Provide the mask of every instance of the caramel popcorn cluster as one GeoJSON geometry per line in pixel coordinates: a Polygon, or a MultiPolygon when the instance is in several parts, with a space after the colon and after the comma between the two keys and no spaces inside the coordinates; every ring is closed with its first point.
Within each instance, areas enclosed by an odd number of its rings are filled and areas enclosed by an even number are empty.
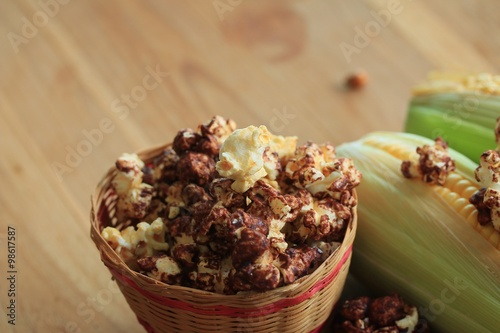
{"type": "Polygon", "coordinates": [[[418,177],[426,183],[444,185],[444,184],[449,173],[455,170],[455,163],[448,152],[448,146],[445,141],[438,137],[435,140],[434,146],[426,145],[417,148],[416,152],[419,156],[418,161],[413,161],[407,160],[402,162],[401,169],[402,174],[407,178],[411,178],[418,177]]]}
{"type": "Polygon", "coordinates": [[[500,156],[497,150],[487,150],[480,156],[480,164],[475,171],[475,179],[481,184],[482,188],[473,195],[469,201],[478,209],[478,222],[482,225],[486,225],[492,222],[494,229],[500,232],[500,156]]]}
{"type": "Polygon", "coordinates": [[[425,333],[429,332],[428,326],[426,320],[420,318],[416,307],[405,303],[403,299],[397,294],[376,298],[372,298],[364,296],[346,300],[342,305],[338,316],[335,320],[332,331],[334,333],[425,333]]]}
{"type": "Polygon", "coordinates": [[[233,121],[216,116],[209,123],[200,125],[197,130],[185,129],[178,132],[171,146],[151,161],[142,161],[135,154],[125,154],[116,161],[117,173],[111,184],[117,195],[117,217],[120,222],[129,221],[127,229],[119,230],[111,226],[103,229],[102,236],[131,268],[160,281],[225,294],[233,294],[243,291],[264,291],[295,282],[299,278],[310,273],[337,249],[353,216],[353,207],[357,204],[352,190],[360,183],[361,175],[350,159],[336,157],[334,146],[309,143],[297,147],[297,137],[274,136],[265,126],[237,129],[233,121]]]}

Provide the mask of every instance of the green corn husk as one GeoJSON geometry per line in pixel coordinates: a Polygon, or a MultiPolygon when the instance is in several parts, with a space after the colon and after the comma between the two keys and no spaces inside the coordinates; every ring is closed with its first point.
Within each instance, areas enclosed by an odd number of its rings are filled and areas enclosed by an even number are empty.
{"type": "Polygon", "coordinates": [[[459,151],[474,161],[478,161],[480,156],[483,151],[496,148],[494,129],[497,119],[500,115],[500,77],[488,74],[471,75],[467,76],[443,74],[434,74],[428,81],[422,85],[415,87],[409,106],[405,127],[406,132],[417,134],[433,139],[439,135],[448,142],[449,146],[459,151]]]}
{"type": "Polygon", "coordinates": [[[350,272],[357,278],[378,293],[398,292],[417,306],[420,314],[428,320],[432,331],[442,333],[471,332],[499,332],[500,298],[500,235],[492,226],[483,229],[475,220],[477,212],[467,198],[479,188],[474,178],[474,172],[477,164],[450,148],[450,154],[455,160],[457,170],[449,176],[444,186],[426,184],[418,179],[405,179],[400,170],[402,160],[410,158],[417,146],[434,145],[434,141],[413,134],[377,132],[364,137],[357,141],[337,146],[338,155],[351,158],[364,175],[358,190],[358,209],[359,223],[350,272]]]}

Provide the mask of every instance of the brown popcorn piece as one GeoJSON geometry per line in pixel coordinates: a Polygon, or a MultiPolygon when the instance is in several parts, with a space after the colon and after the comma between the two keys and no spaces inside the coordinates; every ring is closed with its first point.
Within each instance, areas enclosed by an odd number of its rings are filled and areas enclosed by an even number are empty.
{"type": "Polygon", "coordinates": [[[196,202],[191,205],[187,207],[188,215],[190,215],[192,219],[195,226],[200,224],[203,220],[210,212],[213,207],[213,202],[211,201],[198,201],[200,202],[196,202]]]}
{"type": "Polygon", "coordinates": [[[154,159],[151,167],[153,171],[153,182],[166,182],[170,183],[174,182],[177,178],[176,172],[177,166],[178,160],[179,162],[179,157],[175,151],[171,148],[166,148],[160,155],[154,159]]]}
{"type": "Polygon", "coordinates": [[[209,184],[208,188],[209,188],[208,192],[214,199],[216,203],[221,205],[232,211],[238,208],[244,208],[246,205],[246,201],[245,196],[241,193],[234,191],[231,187],[233,180],[226,178],[216,178],[209,184]]]}
{"type": "Polygon", "coordinates": [[[205,244],[215,253],[222,256],[229,255],[233,249],[234,245],[236,241],[235,230],[241,228],[244,224],[233,223],[233,218],[230,212],[225,207],[213,207],[211,211],[206,216],[197,227],[197,236],[196,241],[200,244],[205,244]]]}
{"type": "Polygon", "coordinates": [[[481,189],[473,194],[469,200],[469,202],[475,206],[478,212],[478,221],[481,225],[485,225],[489,224],[492,220],[491,215],[491,208],[485,202],[485,196],[486,188],[481,188],[481,189]]]}
{"type": "Polygon", "coordinates": [[[181,157],[177,165],[177,172],[180,180],[187,183],[193,183],[202,186],[206,185],[214,178],[216,173],[214,160],[207,155],[199,153],[188,152],[181,157]]]}
{"type": "Polygon", "coordinates": [[[177,244],[172,247],[171,253],[173,258],[184,268],[190,270],[194,269],[196,266],[196,258],[199,254],[200,250],[198,244],[194,243],[182,244],[177,244]]]}
{"type": "Polygon", "coordinates": [[[434,146],[425,145],[421,147],[417,147],[416,151],[419,156],[418,161],[412,161],[406,160],[401,163],[401,171],[404,177],[409,178],[419,177],[424,182],[432,184],[444,185],[444,184],[449,173],[455,170],[455,163],[448,153],[448,146],[446,142],[439,137],[435,139],[434,146]]]}
{"type": "Polygon", "coordinates": [[[191,282],[192,287],[202,290],[209,291],[215,291],[217,281],[221,279],[221,267],[222,263],[220,257],[216,256],[206,255],[202,255],[199,259],[196,270],[189,272],[188,276],[191,282]]]}
{"type": "Polygon", "coordinates": [[[301,214],[292,224],[292,229],[293,239],[297,242],[304,242],[309,239],[315,241],[337,241],[342,239],[345,229],[351,218],[350,209],[344,206],[334,199],[328,197],[320,200],[312,198],[311,203],[307,206],[302,207],[301,214]]]}
{"type": "Polygon", "coordinates": [[[275,288],[281,282],[279,269],[273,264],[277,254],[272,249],[269,241],[267,237],[269,229],[265,222],[258,218],[239,210],[232,214],[231,226],[237,239],[231,254],[233,270],[229,277],[232,289],[236,291],[253,290],[267,290],[275,288]]]}
{"type": "Polygon", "coordinates": [[[197,232],[203,235],[207,235],[210,231],[216,234],[219,229],[221,231],[227,234],[230,230],[230,226],[231,214],[226,208],[222,207],[213,207],[206,217],[197,225],[197,232]]]}
{"type": "Polygon", "coordinates": [[[269,227],[267,223],[260,218],[251,215],[240,209],[237,209],[232,215],[231,228],[236,231],[241,227],[246,227],[261,233],[267,235],[269,231],[269,227]]]}
{"type": "Polygon", "coordinates": [[[214,116],[208,123],[201,126],[200,130],[203,135],[206,135],[210,134],[214,136],[217,140],[219,144],[222,144],[227,137],[236,129],[236,124],[233,120],[229,119],[225,119],[220,116],[214,116]]]}
{"type": "Polygon", "coordinates": [[[182,197],[182,192],[185,185],[181,182],[177,181],[171,184],[163,183],[156,184],[156,195],[157,199],[163,202],[164,206],[163,213],[164,211],[164,218],[171,220],[175,219],[179,216],[185,215],[187,210],[186,205],[182,197]]]}
{"type": "Polygon", "coordinates": [[[166,205],[163,202],[163,201],[157,198],[153,198],[151,202],[147,208],[147,212],[145,216],[143,217],[143,221],[153,221],[157,219],[158,217],[162,217],[165,216],[166,205]]]}
{"type": "MultiPolygon", "coordinates": [[[[323,168],[323,172],[327,178],[333,174],[340,174],[339,176],[335,177],[331,184],[327,189],[328,192],[333,193],[342,193],[355,187],[359,185],[361,180],[361,174],[355,167],[351,159],[345,158],[337,158],[332,162],[328,165],[323,168]]],[[[339,197],[335,196],[337,198],[339,197]]]]}
{"type": "Polygon", "coordinates": [[[350,333],[372,333],[373,331],[373,327],[368,325],[368,319],[362,320],[363,319],[359,319],[352,322],[348,321],[346,321],[341,324],[341,330],[337,329],[333,331],[335,332],[350,333]]]}
{"type": "Polygon", "coordinates": [[[202,153],[203,153],[214,158],[219,155],[220,145],[216,137],[212,135],[208,134],[205,135],[203,135],[195,149],[195,151],[202,153]]]}
{"type": "Polygon", "coordinates": [[[289,179],[296,187],[306,189],[314,195],[319,197],[330,196],[338,200],[344,191],[350,190],[359,185],[362,177],[361,173],[356,169],[351,159],[343,158],[337,158],[334,147],[329,144],[320,145],[309,142],[304,145],[298,147],[294,156],[290,158],[285,168],[285,179],[289,179]]]}
{"type": "Polygon", "coordinates": [[[174,149],[177,154],[182,155],[188,152],[197,152],[205,154],[211,156],[215,156],[219,154],[220,145],[216,137],[206,132],[201,134],[189,129],[184,130],[180,131],[174,139],[173,146],[174,149]]]}
{"type": "Polygon", "coordinates": [[[236,129],[236,125],[233,121],[229,119],[227,120],[219,116],[214,116],[209,123],[201,125],[198,130],[202,133],[202,138],[198,144],[197,151],[204,153],[211,156],[218,156],[220,149],[220,147],[224,140],[236,129]]]}
{"type": "Polygon", "coordinates": [[[321,149],[318,145],[311,142],[308,142],[301,146],[297,147],[296,151],[293,157],[289,159],[285,171],[286,177],[293,181],[295,186],[299,188],[304,188],[309,184],[322,177],[319,164],[327,159],[332,159],[335,157],[334,150],[330,155],[324,156],[324,155],[321,149]]]}
{"type": "Polygon", "coordinates": [[[360,319],[367,317],[368,308],[370,304],[371,300],[369,297],[358,297],[353,299],[345,301],[342,306],[340,314],[345,318],[352,321],[360,319]]]}
{"type": "Polygon", "coordinates": [[[163,258],[167,256],[167,254],[165,253],[159,253],[152,256],[137,259],[137,263],[141,270],[146,271],[144,272],[149,272],[156,268],[156,262],[159,258],[163,258]]]}
{"type": "Polygon", "coordinates": [[[253,263],[267,251],[269,250],[269,242],[266,235],[259,232],[255,230],[248,228],[242,228],[238,233],[237,237],[238,239],[234,247],[232,255],[232,263],[235,268],[239,268],[248,263],[253,263]]]}
{"type": "Polygon", "coordinates": [[[280,280],[280,273],[277,267],[271,263],[269,264],[248,264],[237,270],[234,270],[231,278],[233,291],[244,291],[255,290],[262,291],[274,289],[279,286],[280,280]]]}
{"type": "Polygon", "coordinates": [[[401,297],[396,294],[393,295],[377,298],[370,304],[369,311],[369,317],[371,322],[379,326],[387,326],[404,317],[404,303],[401,297]]]}
{"type": "Polygon", "coordinates": [[[178,284],[181,282],[182,276],[180,267],[175,260],[163,253],[140,259],[137,262],[139,266],[149,276],[155,279],[163,282],[169,284],[178,284]]]}
{"type": "Polygon", "coordinates": [[[173,141],[172,145],[175,152],[180,156],[189,151],[194,151],[194,149],[198,144],[201,138],[200,134],[195,132],[191,129],[185,129],[178,132],[173,141]]]}
{"type": "Polygon", "coordinates": [[[185,202],[188,206],[200,202],[212,201],[212,197],[206,193],[205,189],[202,187],[195,184],[188,184],[183,188],[182,192],[182,196],[183,202],[185,202]]]}
{"type": "Polygon", "coordinates": [[[324,261],[341,246],[341,242],[335,241],[331,242],[319,241],[313,241],[306,243],[310,246],[316,249],[317,249],[320,254],[320,258],[319,261],[320,263],[324,261]]]}
{"type": "Polygon", "coordinates": [[[275,188],[261,180],[260,180],[255,183],[256,184],[245,193],[249,201],[247,212],[250,214],[260,217],[267,220],[271,218],[282,220],[285,222],[293,221],[296,217],[299,211],[293,211],[292,207],[288,204],[290,203],[298,208],[298,203],[293,200],[290,195],[283,195],[275,188]]]}
{"type": "Polygon", "coordinates": [[[175,244],[189,244],[194,243],[194,225],[193,221],[190,216],[180,216],[171,221],[167,220],[167,224],[166,225],[170,236],[175,244]]]}
{"type": "Polygon", "coordinates": [[[281,273],[286,284],[292,283],[299,278],[309,273],[311,269],[317,262],[321,255],[317,249],[312,248],[305,244],[303,244],[296,247],[288,248],[285,254],[281,254],[279,257],[280,266],[279,267],[281,273]]]}
{"type": "Polygon", "coordinates": [[[191,129],[185,129],[178,132],[173,142],[173,147],[177,154],[182,155],[189,151],[202,153],[214,157],[219,154],[220,146],[225,139],[235,130],[236,126],[233,120],[226,120],[219,116],[215,116],[209,123],[199,126],[196,132],[191,129]]]}

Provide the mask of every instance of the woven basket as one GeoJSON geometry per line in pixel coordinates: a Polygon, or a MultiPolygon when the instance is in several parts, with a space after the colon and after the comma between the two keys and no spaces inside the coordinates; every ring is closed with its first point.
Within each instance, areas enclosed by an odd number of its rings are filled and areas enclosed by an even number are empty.
{"type": "MultiPolygon", "coordinates": [[[[109,269],[131,308],[147,331],[151,333],[202,333],[218,332],[299,333],[320,332],[340,297],[348,272],[357,225],[356,206],[353,210],[353,218],[348,228],[341,246],[331,255],[311,274],[303,277],[292,284],[264,292],[246,292],[233,295],[223,295],[185,287],[165,284],[130,269],[102,237],[101,230],[108,225],[122,229],[127,225],[117,225],[117,220],[114,216],[116,211],[116,197],[109,183],[116,173],[115,168],[111,168],[100,182],[91,198],[92,205],[91,216],[91,236],[99,251],[103,262],[109,269]]],[[[143,161],[149,161],[170,145],[163,145],[137,153],[143,161]]]]}

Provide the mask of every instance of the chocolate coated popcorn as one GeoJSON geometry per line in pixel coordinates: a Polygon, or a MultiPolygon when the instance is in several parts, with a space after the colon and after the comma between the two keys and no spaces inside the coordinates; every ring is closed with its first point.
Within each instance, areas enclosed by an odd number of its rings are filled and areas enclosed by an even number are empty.
{"type": "Polygon", "coordinates": [[[297,137],[274,136],[263,126],[238,129],[233,121],[217,116],[195,129],[181,129],[173,139],[173,143],[150,161],[142,161],[135,155],[124,154],[117,162],[116,176],[111,183],[118,197],[117,216],[120,222],[127,222],[127,229],[121,230],[108,226],[101,234],[131,268],[159,281],[224,294],[232,294],[244,291],[264,291],[292,283],[315,270],[323,261],[339,247],[357,204],[352,190],[360,183],[361,175],[350,159],[337,157],[333,146],[329,144],[318,145],[310,143],[297,147],[297,137]]]}

